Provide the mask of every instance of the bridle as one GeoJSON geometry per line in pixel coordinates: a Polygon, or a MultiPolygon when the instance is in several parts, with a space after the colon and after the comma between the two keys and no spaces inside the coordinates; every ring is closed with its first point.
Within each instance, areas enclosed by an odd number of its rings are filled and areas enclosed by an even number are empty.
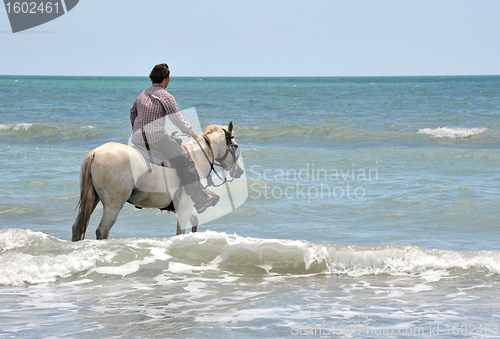
{"type": "Polygon", "coordinates": [[[210,186],[217,187],[224,185],[226,183],[230,183],[236,178],[227,179],[225,172],[229,170],[230,167],[234,166],[237,162],[239,158],[240,153],[238,149],[238,145],[232,142],[234,136],[229,132],[226,129],[222,128],[225,134],[226,148],[224,155],[216,159],[209,139],[204,135],[204,139],[210,151],[212,158],[211,160],[198,140],[196,139],[198,145],[202,151],[210,165],[210,170],[206,177],[207,181],[207,185],[203,188],[206,188],[210,186]],[[226,168],[224,167],[223,163],[230,153],[233,157],[234,161],[231,165],[226,168]],[[221,181],[221,183],[217,185],[214,184],[211,174],[213,171],[221,181]],[[218,166],[224,170],[224,177],[221,177],[217,171],[215,170],[214,166],[218,166]]]}

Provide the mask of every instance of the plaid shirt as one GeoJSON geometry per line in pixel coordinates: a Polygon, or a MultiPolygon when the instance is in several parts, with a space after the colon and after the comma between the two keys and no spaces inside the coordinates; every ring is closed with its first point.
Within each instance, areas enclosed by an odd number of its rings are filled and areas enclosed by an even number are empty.
{"type": "Polygon", "coordinates": [[[130,111],[130,118],[133,129],[132,143],[137,144],[144,144],[143,132],[144,130],[148,143],[153,144],[166,135],[165,122],[165,116],[168,116],[174,125],[180,129],[184,133],[191,134],[192,128],[188,121],[183,117],[179,111],[174,97],[169,93],[159,84],[153,84],[152,86],[144,90],[135,101],[130,111]]]}

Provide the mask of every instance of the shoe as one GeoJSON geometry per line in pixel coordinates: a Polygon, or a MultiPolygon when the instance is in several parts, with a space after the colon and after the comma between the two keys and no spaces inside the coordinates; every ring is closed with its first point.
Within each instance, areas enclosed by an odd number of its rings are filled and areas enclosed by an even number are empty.
{"type": "Polygon", "coordinates": [[[206,190],[204,190],[207,195],[199,200],[195,203],[195,207],[198,214],[200,214],[204,212],[208,207],[214,206],[219,202],[220,198],[218,195],[210,191],[206,190]]]}

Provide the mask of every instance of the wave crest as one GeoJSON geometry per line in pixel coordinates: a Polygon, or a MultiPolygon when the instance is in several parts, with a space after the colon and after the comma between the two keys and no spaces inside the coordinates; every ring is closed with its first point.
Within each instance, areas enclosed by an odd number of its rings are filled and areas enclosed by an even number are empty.
{"type": "Polygon", "coordinates": [[[57,125],[33,123],[10,123],[8,124],[0,124],[0,137],[6,138],[8,140],[40,140],[50,142],[75,139],[73,140],[91,139],[108,136],[106,131],[99,129],[94,126],[74,125],[57,125]]]}
{"type": "Polygon", "coordinates": [[[485,132],[488,128],[456,128],[440,127],[435,129],[429,128],[425,128],[418,131],[419,134],[427,134],[436,137],[441,138],[445,137],[454,139],[455,138],[464,138],[475,135],[485,132]]]}
{"type": "Polygon", "coordinates": [[[301,240],[259,239],[208,231],[164,239],[113,239],[105,241],[87,240],[75,243],[58,239],[40,232],[17,229],[0,231],[0,284],[11,285],[35,284],[51,282],[77,274],[85,276],[92,274],[104,275],[109,274],[125,276],[142,270],[144,266],[160,262],[159,268],[162,272],[166,266],[174,274],[209,270],[239,274],[290,275],[317,274],[331,274],[353,276],[388,274],[421,274],[425,272],[439,270],[451,271],[458,270],[471,270],[489,274],[500,274],[500,251],[463,252],[424,248],[412,245],[360,246],[308,242],[301,240]]]}
{"type": "Polygon", "coordinates": [[[330,273],[355,276],[379,274],[419,273],[430,270],[477,269],[496,274],[500,274],[500,251],[460,252],[436,249],[427,249],[419,246],[411,245],[358,246],[327,243],[313,243],[300,240],[258,239],[207,231],[208,232],[189,235],[182,238],[175,238],[172,248],[184,248],[185,252],[196,250],[206,253],[206,247],[214,246],[222,251],[214,259],[220,267],[236,268],[244,266],[253,266],[263,268],[267,273],[290,274],[330,273]]]}

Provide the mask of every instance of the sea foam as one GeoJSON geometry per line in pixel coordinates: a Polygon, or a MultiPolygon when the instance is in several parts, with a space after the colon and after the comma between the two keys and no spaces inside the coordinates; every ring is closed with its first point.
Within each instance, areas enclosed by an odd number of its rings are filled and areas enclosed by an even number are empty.
{"type": "Polygon", "coordinates": [[[464,138],[475,135],[485,132],[488,128],[456,128],[441,127],[437,128],[425,128],[418,131],[419,134],[427,134],[432,136],[441,138],[445,137],[450,138],[464,138]]]}
{"type": "Polygon", "coordinates": [[[13,124],[0,124],[0,130],[8,130],[17,131],[22,130],[26,131],[30,129],[33,125],[32,123],[17,123],[13,124]]]}
{"type": "Polygon", "coordinates": [[[3,124],[0,124],[0,137],[7,140],[21,140],[25,141],[34,140],[47,142],[73,140],[94,139],[102,137],[106,137],[113,133],[108,130],[91,125],[86,125],[74,124],[70,125],[58,124],[28,123],[7,123],[3,124]]]}
{"type": "Polygon", "coordinates": [[[156,262],[164,262],[161,267],[168,267],[170,272],[184,272],[186,267],[190,267],[189,271],[203,271],[210,270],[222,272],[238,271],[244,268],[256,273],[267,275],[314,274],[336,274],[352,276],[387,274],[418,274],[438,270],[472,270],[490,274],[500,274],[500,251],[476,251],[464,252],[425,248],[413,245],[358,246],[327,243],[315,243],[299,240],[263,239],[249,238],[210,231],[189,234],[171,238],[159,239],[112,239],[105,241],[90,240],[74,243],[31,230],[11,229],[0,231],[0,285],[18,285],[54,282],[61,278],[66,278],[78,273],[125,276],[140,271],[143,267],[156,262]]]}

